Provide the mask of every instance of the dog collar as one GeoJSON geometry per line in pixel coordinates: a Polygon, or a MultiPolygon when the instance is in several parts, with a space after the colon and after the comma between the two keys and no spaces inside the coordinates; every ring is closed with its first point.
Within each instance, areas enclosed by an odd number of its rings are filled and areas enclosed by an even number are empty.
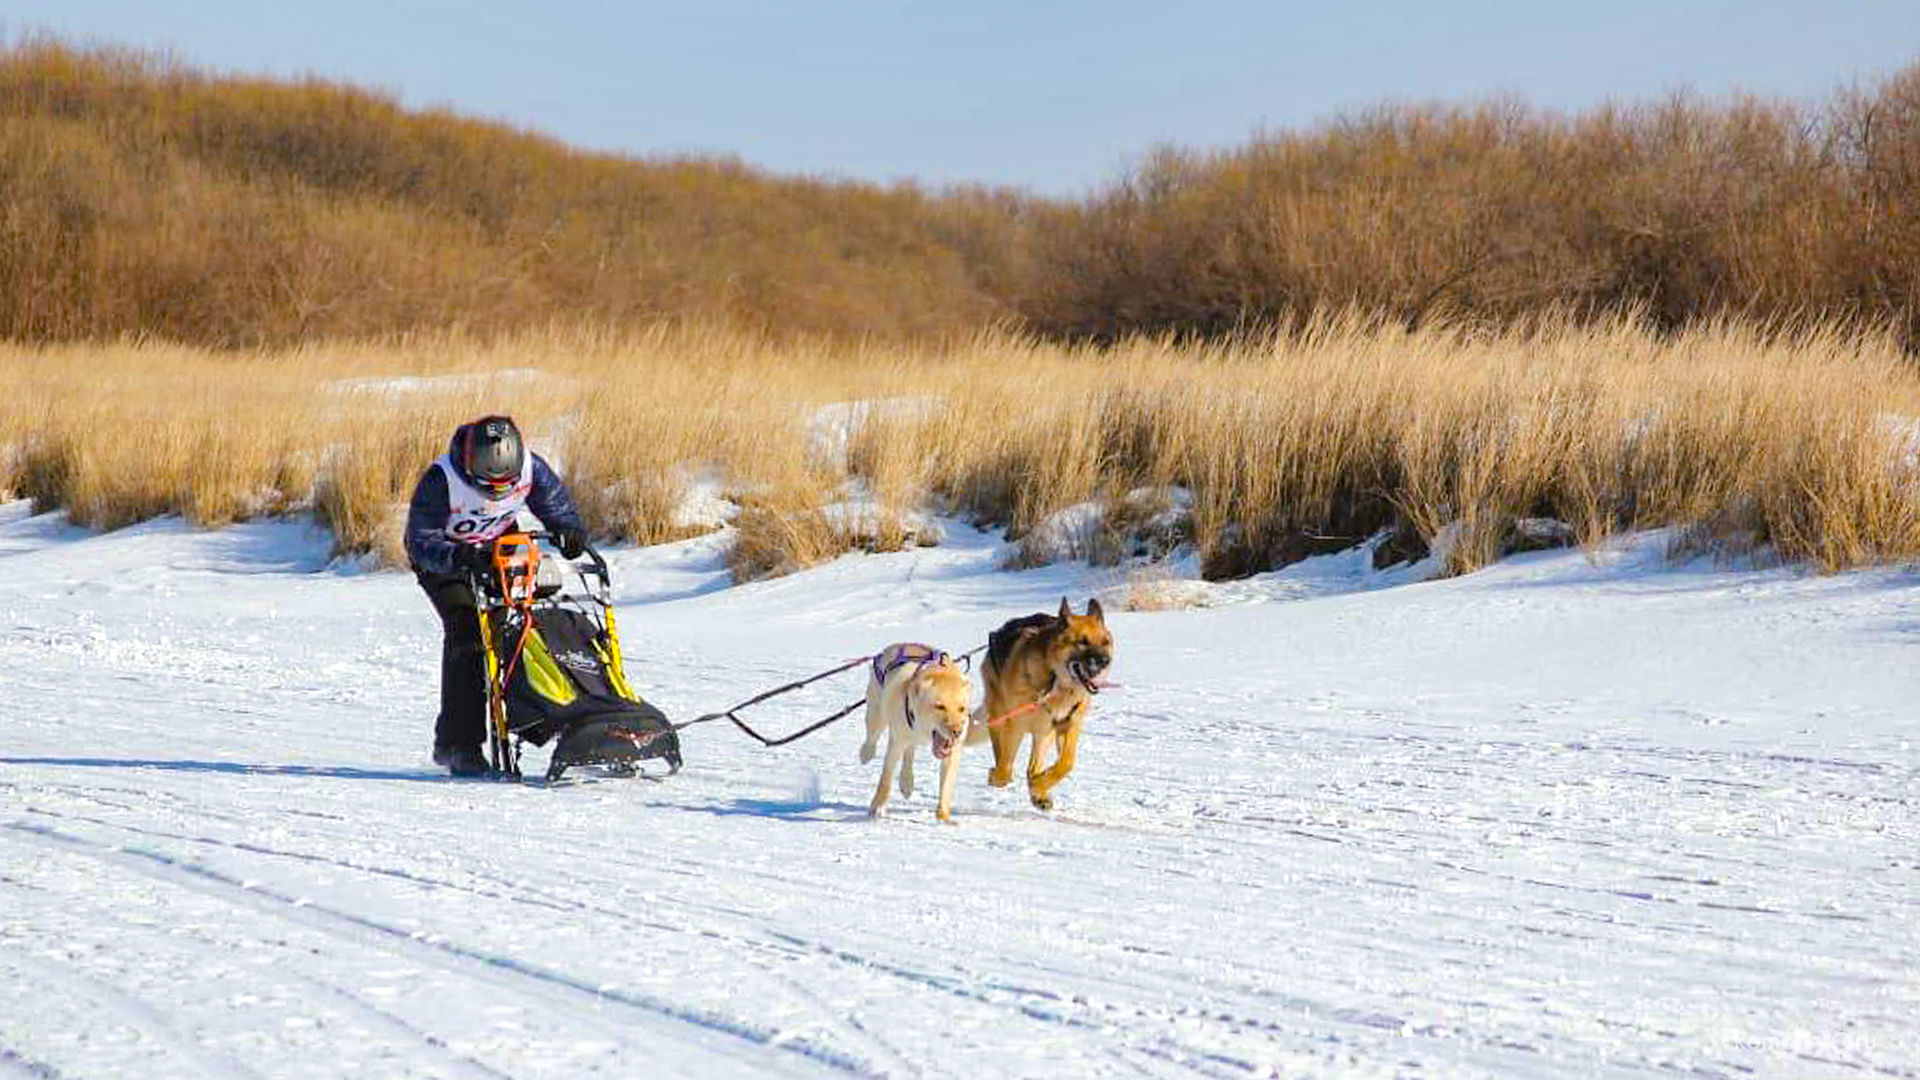
{"type": "MultiPolygon", "coordinates": [[[[971,730],[972,718],[970,714],[965,719],[960,732],[949,737],[948,752],[951,753],[953,748],[964,743],[971,730]]],[[[903,701],[904,710],[909,730],[918,731],[918,724],[910,696],[904,696],[903,701]]],[[[938,750],[938,742],[933,742],[936,757],[945,757],[938,750]]],[[[931,737],[941,734],[936,729],[929,728],[931,737]]]]}

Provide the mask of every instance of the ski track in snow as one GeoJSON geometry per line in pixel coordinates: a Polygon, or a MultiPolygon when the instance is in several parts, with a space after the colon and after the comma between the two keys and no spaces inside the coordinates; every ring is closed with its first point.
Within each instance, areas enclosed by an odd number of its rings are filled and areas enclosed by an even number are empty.
{"type": "MultiPolygon", "coordinates": [[[[1401,585],[1338,556],[1234,586],[1225,607],[1113,618],[1120,688],[1101,698],[1054,813],[984,784],[988,748],[967,750],[953,828],[936,823],[927,789],[866,820],[876,768],[855,762],[857,718],[782,750],[763,750],[721,723],[686,731],[687,771],[663,781],[582,776],[553,787],[452,781],[425,761],[436,695],[437,625],[409,576],[328,569],[324,538],[285,522],[200,533],[168,520],[96,537],[10,505],[0,514],[0,1076],[34,1077],[1567,1077],[1920,1077],[1920,620],[1920,578],[1899,569],[1832,577],[1661,564],[1659,538],[1638,538],[1596,564],[1573,552],[1522,557],[1462,580],[1401,585]]],[[[901,639],[967,649],[995,624],[1111,581],[1083,566],[1000,574],[997,539],[947,521],[945,547],[842,560],[790,578],[724,590],[719,537],[613,554],[629,670],[649,697],[682,719],[901,639]]],[[[787,731],[860,695],[852,675],[754,709],[755,726],[787,731]]]]}

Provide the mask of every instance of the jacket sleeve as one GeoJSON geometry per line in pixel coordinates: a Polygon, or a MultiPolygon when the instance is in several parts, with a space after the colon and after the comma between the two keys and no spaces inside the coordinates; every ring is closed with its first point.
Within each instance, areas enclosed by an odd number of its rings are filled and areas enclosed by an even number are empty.
{"type": "Polygon", "coordinates": [[[455,570],[452,562],[453,542],[445,535],[450,513],[446,478],[438,467],[429,467],[419,481],[411,498],[405,533],[405,547],[416,569],[437,574],[449,574],[455,570]]]}
{"type": "Polygon", "coordinates": [[[536,454],[533,457],[532,486],[527,501],[527,506],[549,531],[569,526],[584,530],[584,525],[568,489],[543,458],[536,454]]]}

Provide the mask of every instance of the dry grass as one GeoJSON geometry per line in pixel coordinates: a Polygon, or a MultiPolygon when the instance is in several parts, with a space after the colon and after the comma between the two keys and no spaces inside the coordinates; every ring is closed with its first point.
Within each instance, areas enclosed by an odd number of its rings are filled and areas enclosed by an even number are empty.
{"type": "MultiPolygon", "coordinates": [[[[431,394],[352,389],[345,381],[394,375],[393,355],[375,347],[299,349],[271,355],[235,355],[161,344],[128,342],[116,345],[42,348],[0,345],[0,365],[14,389],[0,405],[0,429],[14,448],[11,472],[0,484],[41,508],[65,508],[75,522],[107,530],[163,514],[179,514],[202,526],[309,509],[334,532],[341,552],[394,551],[393,508],[408,495],[425,464],[441,451],[454,423],[483,411],[489,402],[513,401],[537,422],[553,412],[542,403],[553,399],[481,378],[437,387],[431,394]]],[[[451,371],[452,358],[428,349],[408,352],[408,371],[430,373],[451,371]]]]}
{"type": "Polygon", "coordinates": [[[906,514],[926,505],[1005,525],[1018,538],[1064,507],[1090,501],[1110,506],[1109,525],[1151,512],[1135,493],[1177,484],[1193,492],[1191,519],[1180,524],[1213,576],[1235,576],[1352,543],[1400,522],[1428,543],[1446,532],[1451,570],[1464,573],[1495,558],[1518,517],[1560,518],[1592,545],[1620,530],[1679,524],[1722,546],[1761,549],[1826,570],[1920,555],[1920,500],[1905,432],[1888,415],[1920,416],[1920,378],[1886,335],[1722,324],[1663,336],[1632,315],[1593,325],[1552,318],[1501,331],[1435,322],[1411,332],[1396,323],[1339,315],[1257,343],[1214,347],[1137,339],[1100,352],[989,334],[945,350],[850,346],[701,327],[623,333],[557,328],[479,343],[456,335],[234,355],[159,344],[0,348],[2,486],[103,529],[170,512],[205,525],[312,508],[348,553],[392,548],[396,508],[456,422],[489,410],[512,411],[557,459],[598,533],[650,542],[686,534],[675,513],[690,475],[716,476],[743,507],[734,564],[743,578],[790,569],[851,549],[885,550],[906,543],[906,514]],[[854,490],[870,496],[876,510],[859,520],[829,510],[854,490]],[[838,412],[840,439],[822,428],[823,404],[870,401],[838,412]],[[425,381],[411,391],[378,381],[404,375],[425,381]]]}
{"type": "Polygon", "coordinates": [[[731,524],[735,534],[728,553],[728,566],[737,581],[745,581],[785,575],[826,561],[853,550],[874,553],[900,551],[917,541],[897,511],[883,507],[871,512],[844,513],[842,506],[823,507],[804,500],[797,503],[784,499],[779,502],[749,502],[731,524]]]}

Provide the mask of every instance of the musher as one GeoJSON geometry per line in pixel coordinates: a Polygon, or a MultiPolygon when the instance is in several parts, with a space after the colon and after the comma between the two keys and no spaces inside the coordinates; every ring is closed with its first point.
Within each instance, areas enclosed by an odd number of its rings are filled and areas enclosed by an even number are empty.
{"type": "Polygon", "coordinates": [[[585,549],[588,536],[568,490],[546,461],[526,449],[516,424],[507,416],[493,414],[457,428],[446,453],[426,469],[411,498],[405,540],[410,563],[443,625],[439,707],[432,757],[456,776],[485,775],[490,769],[481,747],[487,735],[486,668],[477,600],[470,576],[491,572],[493,540],[516,528],[516,519],[523,507],[537,517],[565,558],[578,558],[585,549]]]}

